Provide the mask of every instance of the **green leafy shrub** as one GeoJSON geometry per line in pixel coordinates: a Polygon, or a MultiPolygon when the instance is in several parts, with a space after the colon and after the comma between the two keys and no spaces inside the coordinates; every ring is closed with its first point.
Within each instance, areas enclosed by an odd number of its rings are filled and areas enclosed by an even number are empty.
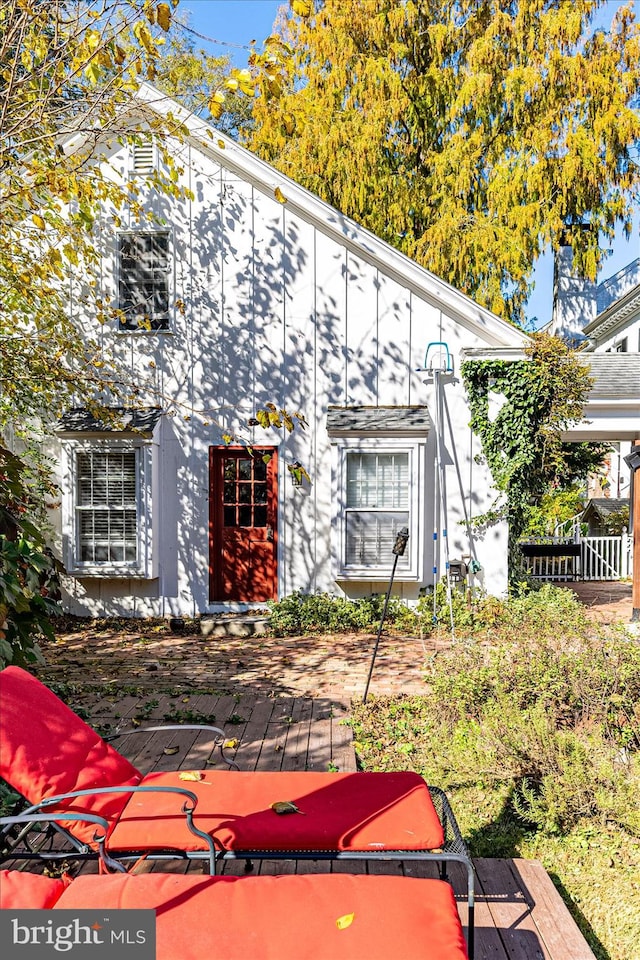
{"type": "Polygon", "coordinates": [[[500,798],[495,820],[518,818],[523,828],[549,834],[569,831],[585,818],[614,825],[640,837],[640,814],[635,798],[640,788],[640,645],[626,636],[583,636],[565,644],[564,640],[515,631],[508,641],[458,643],[431,656],[426,666],[427,695],[369,702],[354,707],[354,725],[357,748],[364,767],[379,769],[416,769],[429,780],[455,792],[471,790],[473,806],[479,795],[500,798]]]}
{"type": "Polygon", "coordinates": [[[57,600],[59,586],[55,562],[47,553],[25,538],[10,539],[0,535],[0,667],[9,663],[21,665],[42,659],[37,642],[42,635],[53,640],[51,617],[60,612],[57,600]]]}
{"type": "MultiPolygon", "coordinates": [[[[270,602],[270,629],[274,636],[289,636],[302,635],[312,632],[333,632],[338,633],[362,630],[370,631],[378,626],[381,619],[384,602],[384,598],[381,594],[355,600],[332,596],[326,593],[308,594],[297,592],[277,602],[270,602]]],[[[408,615],[407,607],[397,598],[391,598],[387,609],[386,621],[392,623],[408,615]]]]}

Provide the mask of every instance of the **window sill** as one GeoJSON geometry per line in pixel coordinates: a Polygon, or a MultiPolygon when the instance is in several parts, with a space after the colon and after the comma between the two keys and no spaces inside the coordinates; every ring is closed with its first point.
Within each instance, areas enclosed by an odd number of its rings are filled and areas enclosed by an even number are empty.
{"type": "Polygon", "coordinates": [[[102,579],[139,579],[150,580],[155,578],[152,575],[145,572],[138,566],[112,566],[107,564],[98,566],[97,565],[77,567],[72,567],[67,569],[67,574],[77,579],[99,578],[102,579]]]}
{"type": "MultiPolygon", "coordinates": [[[[343,570],[339,571],[336,577],[336,581],[354,582],[357,581],[373,581],[377,582],[389,580],[392,572],[392,564],[388,567],[376,569],[369,568],[358,570],[343,570]]],[[[400,571],[396,570],[394,577],[394,581],[412,582],[417,582],[421,579],[417,574],[412,571],[400,571]]]]}
{"type": "Polygon", "coordinates": [[[151,336],[168,336],[172,337],[176,335],[175,329],[159,329],[155,330],[137,329],[122,329],[118,328],[116,331],[117,336],[142,336],[146,337],[151,336]]]}

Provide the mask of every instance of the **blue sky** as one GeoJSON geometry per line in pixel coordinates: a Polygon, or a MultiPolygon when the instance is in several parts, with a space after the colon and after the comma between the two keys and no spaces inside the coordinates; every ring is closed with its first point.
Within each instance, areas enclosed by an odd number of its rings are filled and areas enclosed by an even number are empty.
{"type": "Polygon", "coordinates": [[[255,40],[260,48],[261,43],[270,33],[282,0],[181,0],[178,10],[181,13],[190,12],[190,25],[194,30],[220,42],[210,46],[196,38],[196,45],[202,46],[213,53],[229,54],[239,66],[246,62],[245,52],[234,45],[249,46],[251,39],[255,40]]]}
{"type": "MultiPolygon", "coordinates": [[[[259,47],[262,41],[270,33],[279,8],[282,4],[281,0],[181,0],[179,10],[190,14],[190,25],[196,32],[219,42],[209,44],[196,37],[196,45],[218,55],[227,53],[239,67],[246,65],[246,48],[255,39],[259,47]]],[[[550,318],[553,272],[552,261],[549,256],[543,256],[538,262],[534,273],[535,289],[528,304],[527,313],[529,318],[537,317],[538,325],[547,322],[550,318]]],[[[599,279],[605,279],[640,255],[640,216],[637,216],[631,241],[625,241],[621,231],[612,246],[613,253],[606,261],[599,279]]],[[[618,4],[618,0],[608,0],[598,16],[598,23],[609,22],[618,4]]]]}

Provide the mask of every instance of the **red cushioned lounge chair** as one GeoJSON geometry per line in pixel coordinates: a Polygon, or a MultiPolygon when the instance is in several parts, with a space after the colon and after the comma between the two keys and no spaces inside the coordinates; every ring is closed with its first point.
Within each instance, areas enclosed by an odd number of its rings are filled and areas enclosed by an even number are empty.
{"type": "Polygon", "coordinates": [[[396,877],[339,874],[242,877],[219,877],[154,873],[138,875],[81,876],[70,882],[16,871],[0,871],[0,908],[4,910],[43,909],[86,910],[155,909],[156,960],[208,960],[215,955],[230,960],[380,960],[401,956],[404,960],[466,960],[467,953],[451,887],[443,881],[396,877]]]}
{"type": "MultiPolygon", "coordinates": [[[[155,911],[155,960],[207,960],[213,955],[235,960],[382,960],[400,956],[405,960],[467,960],[464,938],[451,886],[441,880],[343,874],[231,877],[153,873],[140,875],[122,874],[55,878],[5,869],[0,872],[0,908],[9,920],[16,913],[21,946],[24,942],[25,914],[15,912],[35,909],[52,910],[52,923],[38,929],[57,935],[55,911],[101,910],[101,924],[92,928],[104,943],[119,909],[155,911]]],[[[103,854],[109,824],[97,815],[81,814],[89,819],[94,838],[103,854]]],[[[6,818],[0,821],[5,826],[39,816],[44,820],[56,816],[37,814],[30,817],[6,818]]],[[[63,937],[69,938],[68,913],[64,916],[63,937]]],[[[11,937],[12,925],[3,924],[5,935],[11,937]]]]}
{"type": "MultiPolygon", "coordinates": [[[[472,956],[474,891],[473,868],[446,797],[413,772],[366,773],[252,772],[208,770],[186,788],[177,771],[142,774],[31,674],[14,666],[0,671],[0,775],[32,805],[28,810],[85,812],[103,817],[110,823],[105,846],[109,856],[120,861],[146,856],[161,859],[178,857],[208,859],[210,872],[215,873],[216,859],[381,859],[436,860],[443,871],[449,861],[462,862],[467,870],[469,917],[469,952],[472,956]],[[277,800],[293,801],[303,815],[278,816],[270,806],[277,800]]],[[[93,825],[70,821],[63,830],[77,857],[96,856],[93,825]]],[[[41,852],[12,846],[4,856],[46,856],[41,852]]],[[[224,731],[208,726],[220,743],[224,743],[224,731]]]]}

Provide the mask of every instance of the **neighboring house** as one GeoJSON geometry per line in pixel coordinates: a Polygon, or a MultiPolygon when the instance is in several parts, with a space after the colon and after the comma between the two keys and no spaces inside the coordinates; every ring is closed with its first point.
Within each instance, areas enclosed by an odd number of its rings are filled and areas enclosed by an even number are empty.
{"type": "Polygon", "coordinates": [[[640,256],[611,277],[602,282],[596,289],[596,304],[597,312],[594,318],[584,326],[583,333],[588,339],[586,350],[598,352],[635,353],[640,352],[640,256]]]}
{"type": "Polygon", "coordinates": [[[578,278],[572,273],[570,248],[562,248],[557,261],[554,315],[550,330],[574,343],[589,356],[585,356],[585,362],[593,361],[592,354],[598,358],[591,364],[596,378],[595,393],[600,393],[602,403],[607,403],[607,394],[612,397],[620,394],[621,389],[626,389],[637,428],[632,438],[612,440],[611,451],[602,473],[589,479],[588,495],[596,498],[600,496],[618,498],[630,495],[630,471],[623,458],[629,453],[634,438],[640,437],[640,387],[636,361],[623,359],[600,360],[600,354],[632,354],[637,362],[640,351],[640,256],[598,285],[578,278]]]}
{"type": "MultiPolygon", "coordinates": [[[[158,218],[144,227],[104,212],[99,228],[103,263],[102,295],[121,308],[121,318],[102,328],[80,308],[81,277],[70,281],[75,320],[115,349],[137,389],[136,409],[115,411],[116,420],[101,423],[80,405],[60,421],[53,451],[58,460],[63,505],[56,513],[58,548],[66,568],[64,603],[69,612],[89,615],[188,616],[228,609],[243,609],[295,592],[327,591],[355,598],[386,589],[393,563],[392,549],[398,529],[409,528],[408,547],[396,566],[396,593],[412,602],[445,573],[447,559],[474,559],[481,565],[474,581],[498,596],[507,588],[507,531],[504,523],[475,532],[468,521],[489,509],[496,495],[477,439],[470,431],[468,405],[460,375],[462,351],[504,349],[521,353],[527,337],[147,85],[131,113],[131,131],[145,132],[145,117],[172,111],[186,126],[184,140],[167,143],[179,160],[191,200],[161,196],[140,178],[140,199],[158,218]],[[308,420],[306,430],[262,429],[254,416],[269,401],[308,420]],[[224,440],[228,435],[245,438],[251,448],[224,440]],[[299,464],[312,480],[300,479],[299,464]]],[[[137,177],[158,162],[152,143],[104,142],[100,158],[112,176],[137,177]]]]}
{"type": "MultiPolygon", "coordinates": [[[[585,347],[587,352],[617,354],[640,354],[640,257],[596,287],[596,299],[597,313],[594,319],[584,327],[584,334],[589,339],[585,347]]],[[[613,443],[604,479],[604,497],[630,497],[630,471],[624,459],[630,452],[632,440],[613,443]]],[[[640,438],[640,399],[636,408],[637,422],[636,438],[640,438]]],[[[635,395],[640,394],[640,385],[636,380],[635,395]]],[[[634,386],[630,383],[630,396],[633,396],[634,386]]],[[[603,486],[603,480],[598,478],[599,486],[603,486]]]]}

